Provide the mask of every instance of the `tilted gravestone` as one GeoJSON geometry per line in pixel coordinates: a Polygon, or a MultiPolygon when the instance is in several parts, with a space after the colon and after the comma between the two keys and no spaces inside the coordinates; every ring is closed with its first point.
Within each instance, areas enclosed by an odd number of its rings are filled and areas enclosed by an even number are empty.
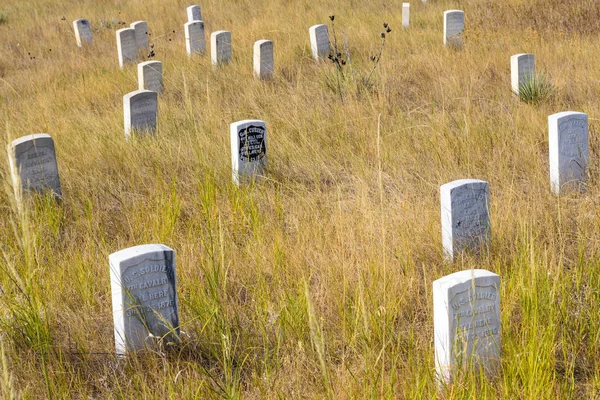
{"type": "Polygon", "coordinates": [[[130,63],[135,63],[137,59],[137,54],[136,41],[135,30],[132,28],[124,28],[116,31],[117,45],[118,54],[119,62],[120,67],[123,68],[125,64],[130,63]]]}
{"type": "Polygon", "coordinates": [[[264,79],[268,79],[272,78],[274,71],[274,57],[273,53],[274,48],[272,40],[260,40],[254,43],[254,70],[255,76],[264,79]]]}
{"type": "Polygon", "coordinates": [[[148,25],[146,21],[137,21],[130,24],[130,27],[134,29],[135,33],[136,52],[143,51],[147,50],[148,46],[148,25]]]}
{"type": "Polygon", "coordinates": [[[312,55],[315,60],[321,59],[330,52],[330,42],[328,32],[328,26],[324,24],[318,24],[320,25],[315,25],[309,28],[310,39],[312,55]]]}
{"type": "Polygon", "coordinates": [[[405,27],[409,27],[410,21],[410,3],[402,3],[402,26],[405,27]]]}
{"type": "Polygon", "coordinates": [[[262,175],[267,164],[267,138],[266,125],[264,121],[256,120],[244,120],[230,124],[231,150],[232,158],[233,182],[238,185],[245,183],[260,175],[262,175]]]}
{"type": "Polygon", "coordinates": [[[21,191],[26,192],[34,191],[40,193],[49,192],[57,197],[61,198],[61,189],[54,144],[53,140],[50,135],[43,133],[39,133],[22,137],[11,142],[8,148],[8,153],[13,186],[18,199],[21,191]]]}
{"type": "Polygon", "coordinates": [[[497,274],[481,269],[475,269],[453,273],[433,282],[434,330],[435,361],[438,384],[451,384],[458,369],[471,367],[476,371],[481,367],[485,373],[492,374],[498,370],[501,355],[500,338],[500,278],[497,274]]]}
{"type": "Polygon", "coordinates": [[[147,244],[128,248],[109,255],[114,330],[116,353],[120,355],[143,349],[152,349],[155,343],[152,337],[165,339],[172,342],[178,341],[179,335],[179,322],[175,254],[174,250],[162,244],[147,244]]]}
{"type": "Polygon", "coordinates": [[[123,97],[124,109],[124,123],[125,135],[127,139],[133,133],[155,133],[157,125],[158,101],[157,92],[146,90],[138,90],[127,94],[123,97]]]}
{"type": "Polygon", "coordinates": [[[84,43],[88,44],[92,44],[92,35],[91,28],[89,20],[85,19],[79,19],[74,21],[73,20],[73,24],[77,45],[78,47],[82,47],[84,43]]]}
{"type": "Polygon", "coordinates": [[[519,95],[521,87],[534,79],[535,65],[534,54],[526,54],[522,53],[511,56],[511,84],[513,93],[519,95]]]}
{"type": "Polygon", "coordinates": [[[211,57],[213,65],[217,65],[229,62],[232,57],[232,39],[231,32],[222,30],[211,33],[211,57]]]}
{"type": "Polygon", "coordinates": [[[199,5],[193,5],[188,7],[187,8],[187,14],[188,22],[199,21],[203,20],[202,19],[201,9],[199,5]]]}
{"type": "Polygon", "coordinates": [[[189,55],[196,54],[204,54],[206,50],[204,23],[203,21],[192,21],[184,24],[184,28],[187,54],[189,55]]]}
{"type": "Polygon", "coordinates": [[[462,36],[464,29],[464,12],[460,10],[449,10],[444,12],[444,19],[443,23],[444,27],[444,45],[448,45],[458,47],[462,47],[462,36]]]}
{"type": "Polygon", "coordinates": [[[489,210],[489,185],[485,181],[473,179],[462,179],[445,184],[440,187],[442,238],[444,255],[447,261],[452,261],[461,252],[465,251],[477,253],[488,245],[491,236],[489,210]]]}
{"type": "Polygon", "coordinates": [[[555,194],[559,194],[565,189],[569,189],[580,186],[587,178],[589,158],[588,115],[584,113],[567,111],[554,114],[548,117],[549,133],[549,157],[551,189],[555,194]]]}
{"type": "Polygon", "coordinates": [[[138,80],[139,90],[148,90],[153,91],[158,93],[162,93],[163,89],[163,83],[162,62],[158,61],[147,61],[138,64],[138,80]]]}

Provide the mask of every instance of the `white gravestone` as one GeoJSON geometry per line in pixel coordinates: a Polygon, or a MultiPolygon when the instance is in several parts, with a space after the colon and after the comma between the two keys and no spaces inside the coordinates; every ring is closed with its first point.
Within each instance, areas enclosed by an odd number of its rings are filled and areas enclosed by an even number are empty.
{"type": "Polygon", "coordinates": [[[138,64],[138,80],[139,90],[148,90],[153,91],[158,93],[162,93],[163,89],[163,85],[162,62],[158,61],[146,61],[138,64]]]}
{"type": "Polygon", "coordinates": [[[165,338],[169,341],[178,341],[179,333],[179,323],[176,275],[175,252],[167,246],[160,244],[149,244],[128,248],[109,255],[111,282],[111,287],[116,353],[123,356],[128,352],[153,348],[152,336],[159,338],[165,338]]]}
{"type": "Polygon", "coordinates": [[[328,26],[324,24],[318,24],[320,25],[315,25],[309,28],[310,39],[312,55],[315,60],[321,59],[330,52],[330,42],[328,32],[328,26]]]}
{"type": "Polygon", "coordinates": [[[199,5],[193,5],[188,7],[187,8],[187,14],[188,22],[199,21],[203,20],[202,19],[201,9],[199,5]]]}
{"type": "Polygon", "coordinates": [[[158,109],[157,92],[146,90],[138,90],[127,94],[123,97],[124,107],[124,123],[125,135],[127,139],[133,133],[149,133],[153,134],[156,130],[157,124],[157,117],[158,109]]]}
{"type": "Polygon", "coordinates": [[[585,113],[568,111],[554,114],[548,117],[549,131],[549,157],[551,186],[552,190],[555,194],[560,194],[562,190],[571,187],[577,187],[579,183],[586,180],[589,160],[588,117],[585,113]]]}
{"type": "Polygon", "coordinates": [[[187,55],[197,54],[204,54],[206,50],[204,23],[203,21],[193,21],[185,23],[184,27],[187,55]]]}
{"type": "Polygon", "coordinates": [[[268,79],[272,78],[274,71],[274,57],[273,53],[274,48],[272,40],[260,40],[254,43],[254,70],[255,76],[264,79],[268,79]]]}
{"type": "Polygon", "coordinates": [[[264,121],[256,120],[244,120],[230,124],[230,129],[232,160],[233,180],[235,184],[245,183],[262,174],[267,164],[267,138],[266,125],[264,121]]]}
{"type": "Polygon", "coordinates": [[[82,47],[84,43],[88,44],[92,44],[92,35],[91,28],[89,20],[85,19],[79,19],[74,21],[73,20],[73,24],[77,45],[78,47],[82,47]]]}
{"type": "Polygon", "coordinates": [[[410,21],[410,3],[402,3],[402,26],[405,27],[409,27],[410,21]]]}
{"type": "Polygon", "coordinates": [[[216,31],[211,34],[211,57],[213,65],[218,65],[222,63],[226,63],[230,61],[232,56],[232,47],[231,45],[232,41],[231,32],[227,31],[216,31]]]}
{"type": "Polygon", "coordinates": [[[49,190],[55,197],[61,197],[61,189],[53,139],[48,134],[40,133],[22,137],[13,141],[9,146],[8,150],[11,173],[13,184],[18,199],[21,188],[23,192],[34,191],[41,193],[49,190]]]}
{"type": "Polygon", "coordinates": [[[477,254],[484,247],[488,245],[491,236],[489,212],[489,185],[485,181],[473,179],[461,179],[440,186],[441,202],[441,216],[443,249],[445,258],[449,261],[453,261],[458,254],[463,251],[470,251],[477,254]]]}
{"type": "Polygon", "coordinates": [[[462,34],[464,30],[464,12],[460,10],[449,10],[444,12],[444,45],[449,45],[458,47],[462,46],[462,34]]]}
{"type": "Polygon", "coordinates": [[[137,21],[130,24],[130,27],[134,29],[135,33],[136,52],[143,51],[147,50],[148,46],[148,26],[146,21],[137,21]]]}
{"type": "Polygon", "coordinates": [[[456,369],[471,366],[477,370],[480,366],[487,374],[493,374],[498,368],[501,354],[500,339],[500,276],[486,270],[475,269],[453,273],[433,282],[434,330],[435,360],[438,383],[451,383],[456,369]]]}
{"type": "Polygon", "coordinates": [[[521,85],[525,84],[534,78],[535,66],[534,54],[517,54],[512,56],[511,57],[511,84],[513,93],[519,94],[521,85]]]}
{"type": "Polygon", "coordinates": [[[116,31],[117,44],[119,64],[122,69],[126,63],[135,63],[137,59],[136,39],[135,34],[135,30],[132,28],[124,28],[116,31]]]}

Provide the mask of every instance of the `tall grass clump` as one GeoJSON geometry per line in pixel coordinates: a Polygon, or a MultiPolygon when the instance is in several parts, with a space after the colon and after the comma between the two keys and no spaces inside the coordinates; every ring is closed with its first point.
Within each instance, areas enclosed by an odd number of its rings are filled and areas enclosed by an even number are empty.
{"type": "Polygon", "coordinates": [[[555,90],[549,79],[545,76],[540,74],[535,74],[532,76],[527,78],[524,82],[519,85],[519,89],[518,96],[521,101],[528,104],[537,105],[547,101],[554,96],[555,90]]]}

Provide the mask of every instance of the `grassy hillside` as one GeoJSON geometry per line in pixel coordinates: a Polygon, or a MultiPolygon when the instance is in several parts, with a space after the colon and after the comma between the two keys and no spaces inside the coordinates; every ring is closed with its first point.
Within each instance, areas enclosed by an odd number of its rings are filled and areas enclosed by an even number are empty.
{"type": "Polygon", "coordinates": [[[64,199],[59,205],[47,198],[31,199],[25,208],[15,204],[6,156],[1,158],[0,279],[0,385],[4,398],[298,398],[591,399],[600,397],[600,141],[598,135],[600,108],[600,4],[593,0],[445,0],[411,1],[411,28],[401,29],[401,1],[367,0],[202,0],[206,32],[232,30],[234,61],[214,72],[209,57],[187,57],[183,31],[186,1],[2,0],[0,6],[0,114],[5,142],[32,133],[50,133],[55,141],[64,199]],[[142,243],[164,243],[177,252],[181,328],[186,334],[181,346],[119,360],[114,354],[108,254],[142,243]],[[455,384],[438,393],[434,378],[432,280],[468,268],[484,268],[501,275],[502,371],[492,379],[473,372],[461,375],[455,384]],[[124,141],[122,96],[137,88],[136,65],[118,68],[115,30],[139,19],[147,20],[157,59],[163,62],[166,92],[159,99],[159,130],[156,138],[124,141]],[[461,178],[477,178],[490,182],[492,242],[489,254],[444,264],[441,249],[439,185],[461,178]],[[547,115],[568,110],[586,112],[590,118],[590,177],[587,192],[555,197],[549,188],[547,115]],[[229,123],[251,117],[267,122],[269,141],[269,168],[266,182],[238,189],[231,182],[229,123]],[[525,52],[535,54],[537,70],[553,83],[554,96],[534,106],[517,101],[510,91],[510,55],[525,52]],[[338,39],[352,56],[338,90],[336,69],[330,62],[316,63],[311,59],[308,28],[334,15],[338,39]],[[455,8],[465,10],[465,46],[460,52],[442,47],[442,11],[455,8]],[[275,80],[259,82],[252,75],[252,44],[262,38],[275,42],[275,80]],[[95,38],[92,46],[77,49],[71,21],[89,17],[95,38]],[[380,63],[367,86],[363,81],[379,48],[384,21],[391,26],[380,63]]]}

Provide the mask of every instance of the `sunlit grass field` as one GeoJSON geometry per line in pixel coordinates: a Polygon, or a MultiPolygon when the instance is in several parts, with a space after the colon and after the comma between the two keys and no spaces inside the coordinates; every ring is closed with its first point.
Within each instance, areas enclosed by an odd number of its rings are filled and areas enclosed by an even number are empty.
{"type": "Polygon", "coordinates": [[[186,2],[151,0],[3,0],[0,4],[0,117],[4,144],[31,133],[48,133],[54,138],[64,201],[36,196],[19,205],[15,201],[6,154],[1,158],[0,225],[0,385],[2,398],[144,399],[237,398],[575,399],[600,399],[600,123],[600,3],[593,0],[411,0],[411,27],[401,28],[401,1],[367,0],[202,0],[201,4],[207,39],[216,29],[233,32],[233,63],[213,71],[209,55],[188,57],[185,50],[186,2]],[[477,371],[463,371],[453,385],[438,390],[435,378],[431,282],[445,275],[472,267],[500,274],[502,362],[498,375],[489,377],[477,371]],[[162,243],[176,250],[182,344],[120,359],[115,356],[108,254],[144,243],[162,243]],[[124,141],[122,96],[138,88],[136,64],[118,68],[115,31],[137,20],[147,20],[157,60],[163,62],[165,93],[159,97],[159,125],[156,137],[124,141]],[[490,183],[492,238],[490,251],[478,257],[466,255],[450,265],[442,260],[439,185],[461,178],[482,179],[490,183]],[[568,109],[589,114],[590,166],[587,191],[555,197],[549,186],[547,116],[568,109]],[[229,124],[242,119],[261,119],[267,123],[269,165],[265,180],[239,188],[232,183],[229,124]],[[554,95],[535,104],[520,102],[510,91],[510,55],[533,52],[537,71],[551,83],[554,95]],[[340,76],[329,60],[317,64],[311,57],[308,27],[329,22],[333,14],[338,43],[347,62],[340,76]],[[258,81],[252,74],[252,45],[259,39],[272,39],[275,47],[275,75],[273,81],[258,81]],[[464,10],[466,28],[461,51],[443,47],[442,13],[451,8],[464,10]],[[93,45],[77,48],[71,21],[87,17],[92,24],[93,45]],[[369,57],[379,52],[384,21],[390,25],[381,60],[367,85],[364,79],[374,66],[369,57]]]}

